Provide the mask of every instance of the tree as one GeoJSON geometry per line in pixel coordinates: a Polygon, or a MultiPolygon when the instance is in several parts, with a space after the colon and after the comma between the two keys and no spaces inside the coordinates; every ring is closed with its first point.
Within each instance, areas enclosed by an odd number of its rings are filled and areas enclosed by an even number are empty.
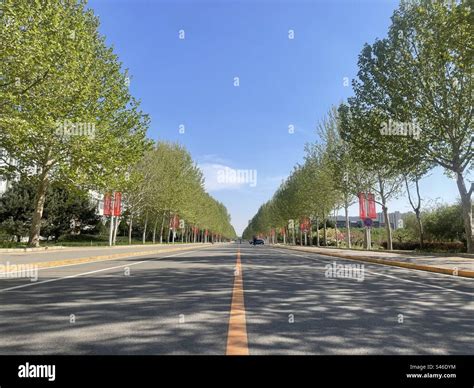
{"type": "MultiPolygon", "coordinates": [[[[270,201],[261,206],[243,233],[244,238],[249,238],[254,235],[263,234],[269,235],[272,228],[285,227],[292,239],[292,243],[296,244],[296,234],[297,226],[305,219],[316,219],[317,226],[322,220],[324,227],[324,240],[327,244],[327,218],[337,202],[338,195],[334,191],[334,186],[327,162],[318,149],[309,147],[303,164],[296,166],[289,177],[284,181],[270,201]]],[[[303,241],[300,227],[300,244],[303,241]]],[[[319,229],[318,231],[318,242],[319,240],[319,229]]]]}
{"type": "Polygon", "coordinates": [[[178,143],[159,142],[153,145],[131,169],[127,185],[124,191],[124,197],[127,208],[126,213],[129,220],[129,240],[131,240],[133,220],[139,220],[142,225],[142,240],[145,244],[149,231],[150,220],[153,226],[152,235],[155,243],[157,229],[161,222],[160,237],[160,243],[166,237],[166,241],[173,243],[180,234],[181,241],[192,239],[196,242],[199,237],[203,241],[228,239],[235,238],[235,232],[230,223],[230,217],[225,206],[214,199],[204,189],[204,180],[202,172],[196,165],[188,151],[178,143]],[[199,236],[195,229],[199,229],[199,236]]]}
{"type": "Polygon", "coordinates": [[[13,182],[11,187],[0,197],[0,224],[7,234],[15,237],[17,242],[20,242],[21,238],[27,233],[31,225],[31,219],[32,205],[34,197],[34,187],[30,182],[23,180],[17,182],[13,182]]]}
{"type": "MultiPolygon", "coordinates": [[[[46,194],[43,217],[41,221],[43,233],[46,238],[53,237],[57,240],[62,234],[73,233],[78,234],[84,231],[92,232],[100,221],[96,211],[96,206],[91,201],[87,192],[62,187],[55,184],[49,186],[46,194]]],[[[31,224],[35,187],[31,180],[21,179],[12,183],[11,187],[0,198],[0,222],[3,228],[10,234],[16,236],[17,241],[27,234],[31,224]]]]}
{"type": "Polygon", "coordinates": [[[340,197],[345,212],[346,234],[346,243],[348,248],[351,248],[351,239],[349,215],[349,208],[355,201],[356,196],[360,190],[359,185],[365,173],[362,166],[354,156],[354,153],[358,151],[351,148],[351,143],[344,140],[337,107],[332,107],[327,116],[318,126],[317,131],[320,141],[313,146],[320,149],[318,151],[324,154],[330,170],[336,198],[340,197]]]}
{"type": "Polygon", "coordinates": [[[397,160],[390,151],[391,143],[387,143],[384,134],[378,131],[384,120],[382,115],[375,110],[368,109],[356,98],[350,98],[349,106],[341,104],[338,110],[343,140],[352,144],[351,158],[363,168],[355,179],[359,181],[355,184],[361,193],[375,193],[375,200],[382,208],[387,239],[387,249],[393,250],[392,230],[389,220],[388,202],[399,195],[403,182],[403,177],[397,160]]]}
{"type": "Polygon", "coordinates": [[[420,190],[419,183],[422,177],[427,174],[430,168],[430,165],[422,161],[421,160],[419,165],[414,167],[410,172],[404,174],[403,176],[405,184],[405,187],[409,202],[411,206],[414,211],[418,227],[418,232],[420,243],[420,248],[423,248],[424,240],[424,229],[422,220],[421,215],[422,203],[422,199],[420,194],[420,190]],[[416,198],[415,196],[414,198],[411,192],[410,183],[412,183],[415,187],[416,198]]]}
{"type": "Polygon", "coordinates": [[[83,232],[93,232],[101,220],[96,211],[96,204],[92,203],[88,193],[83,191],[65,188],[56,184],[51,186],[47,193],[42,222],[42,228],[44,236],[48,238],[53,236],[56,241],[61,235],[68,234],[79,234],[83,232]]]}
{"type": "Polygon", "coordinates": [[[425,211],[423,215],[426,232],[428,237],[433,240],[444,241],[450,240],[451,241],[457,240],[461,241],[465,239],[465,235],[463,232],[463,224],[461,215],[462,213],[462,207],[460,204],[450,205],[446,205],[439,205],[427,211],[425,211]]]}
{"type": "MultiPolygon", "coordinates": [[[[473,143],[472,115],[473,111],[472,101],[473,41],[470,17],[472,16],[469,1],[425,0],[403,2],[393,15],[387,38],[365,46],[359,58],[359,80],[354,82],[354,88],[359,105],[364,107],[364,111],[373,110],[387,121],[412,125],[417,136],[386,136],[385,145],[391,140],[392,157],[397,161],[397,149],[406,155],[406,150],[410,149],[415,159],[424,160],[444,168],[447,174],[456,179],[462,205],[468,252],[474,252],[471,197],[474,187],[466,187],[466,174],[472,169],[473,143]]],[[[373,136],[379,129],[372,127],[370,132],[373,136]]]]}
{"type": "Polygon", "coordinates": [[[19,1],[4,3],[2,18],[9,20],[0,31],[1,52],[5,54],[6,61],[0,61],[0,72],[3,78],[0,87],[0,143],[10,158],[1,157],[6,166],[0,173],[28,175],[35,184],[36,189],[29,244],[35,246],[39,244],[41,223],[48,185],[58,181],[72,185],[108,189],[116,185],[118,180],[122,179],[128,166],[140,158],[146,143],[145,135],[149,119],[139,111],[139,103],[129,95],[127,74],[121,71],[121,65],[112,50],[106,46],[98,31],[99,22],[91,10],[86,9],[86,1],[67,0],[59,2],[19,1]],[[9,163],[12,157],[16,163],[9,163]]]}
{"type": "Polygon", "coordinates": [[[332,211],[337,205],[341,203],[342,197],[341,192],[337,189],[336,180],[338,178],[333,175],[332,165],[325,143],[320,143],[306,148],[305,165],[309,172],[309,181],[311,184],[307,189],[309,190],[307,196],[311,198],[311,215],[316,219],[317,231],[317,245],[319,245],[319,225],[322,223],[324,231],[324,245],[327,245],[327,233],[328,219],[332,211]]]}

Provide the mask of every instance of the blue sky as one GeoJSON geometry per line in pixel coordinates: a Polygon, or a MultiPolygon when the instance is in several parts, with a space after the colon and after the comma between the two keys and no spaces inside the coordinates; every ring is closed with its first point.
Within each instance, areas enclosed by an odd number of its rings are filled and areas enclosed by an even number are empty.
{"type": "MultiPolygon", "coordinates": [[[[149,138],[179,142],[186,146],[205,173],[207,190],[229,208],[234,226],[239,234],[261,204],[269,199],[280,183],[303,158],[305,143],[316,141],[315,126],[333,104],[337,104],[352,94],[351,86],[344,86],[344,77],[355,78],[357,71],[357,57],[365,42],[373,42],[376,37],[384,37],[390,22],[390,17],[399,2],[386,0],[279,1],[261,0],[231,1],[91,0],[89,5],[100,18],[101,30],[131,75],[130,87],[133,95],[142,101],[142,109],[152,117],[149,138]],[[256,171],[258,184],[223,184],[218,174],[227,168],[256,171]],[[185,39],[179,39],[179,30],[184,30],[185,39]],[[289,39],[289,30],[294,30],[294,39],[289,39]],[[239,87],[234,86],[235,77],[239,77],[239,87]],[[295,133],[289,133],[289,126],[293,126],[295,133]],[[179,133],[180,126],[184,126],[184,133],[179,133]]],[[[422,184],[422,193],[428,202],[436,201],[452,202],[458,197],[455,182],[445,177],[441,170],[436,170],[422,184]]],[[[391,210],[409,211],[409,205],[403,197],[390,203],[391,210]]],[[[352,207],[351,213],[357,215],[357,207],[352,207]]]]}

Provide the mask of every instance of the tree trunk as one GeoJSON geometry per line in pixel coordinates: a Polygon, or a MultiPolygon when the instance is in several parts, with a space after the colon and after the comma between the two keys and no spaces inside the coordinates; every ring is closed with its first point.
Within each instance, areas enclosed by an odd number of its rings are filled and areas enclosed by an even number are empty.
{"type": "Polygon", "coordinates": [[[313,226],[312,219],[310,216],[309,221],[309,246],[312,246],[313,244],[312,236],[313,226]]]}
{"type": "Polygon", "coordinates": [[[316,243],[319,248],[320,244],[320,240],[319,229],[320,231],[319,226],[319,218],[317,218],[316,221],[316,226],[317,236],[315,237],[317,237],[316,241],[317,239],[316,243]]]}
{"type": "Polygon", "coordinates": [[[388,208],[386,205],[387,198],[386,197],[382,179],[380,175],[378,175],[379,186],[381,202],[382,202],[382,208],[384,217],[385,225],[387,236],[387,250],[393,250],[392,231],[388,214],[388,208]]]}
{"type": "Polygon", "coordinates": [[[38,247],[40,242],[41,221],[43,213],[46,196],[48,181],[47,173],[42,173],[40,176],[40,181],[38,185],[36,194],[35,199],[35,209],[32,216],[32,222],[30,230],[28,245],[34,247],[38,247]]]}
{"type": "Polygon", "coordinates": [[[473,238],[472,212],[472,201],[471,203],[472,185],[469,192],[467,191],[462,173],[457,172],[456,176],[457,180],[457,184],[461,199],[462,212],[467,246],[467,253],[474,253],[473,238]]]}
{"type": "Polygon", "coordinates": [[[132,236],[133,220],[133,216],[131,213],[130,217],[129,226],[128,237],[129,245],[131,245],[132,241],[132,236]]]}
{"type": "Polygon", "coordinates": [[[348,212],[349,206],[347,199],[348,198],[346,198],[344,206],[345,210],[346,229],[346,243],[348,248],[351,248],[351,242],[350,225],[349,210],[348,212]]]}
{"type": "Polygon", "coordinates": [[[422,221],[421,217],[421,213],[419,209],[415,209],[415,213],[418,225],[419,233],[420,244],[420,248],[423,248],[424,244],[424,230],[422,221]]]}
{"type": "Polygon", "coordinates": [[[387,250],[393,250],[392,233],[388,212],[388,208],[385,204],[385,199],[382,199],[383,203],[382,210],[383,210],[385,225],[387,236],[387,250]]]}
{"type": "Polygon", "coordinates": [[[420,244],[420,248],[423,248],[424,242],[424,233],[420,210],[421,208],[421,199],[419,187],[419,177],[415,175],[415,179],[417,198],[417,204],[415,205],[411,197],[411,195],[408,181],[408,177],[404,174],[404,178],[409,201],[410,204],[415,212],[416,218],[418,225],[420,244]]]}
{"type": "Polygon", "coordinates": [[[324,246],[327,246],[327,219],[325,219],[324,222],[323,226],[324,234],[324,246]]]}
{"type": "Polygon", "coordinates": [[[163,212],[162,222],[161,226],[160,235],[160,244],[164,243],[163,242],[164,225],[165,221],[165,212],[163,212]]]}
{"type": "Polygon", "coordinates": [[[148,212],[146,215],[144,229],[142,239],[143,244],[145,244],[146,240],[146,236],[148,220],[148,212]]]}
{"type": "Polygon", "coordinates": [[[152,239],[154,245],[156,242],[156,233],[158,221],[158,215],[155,220],[153,232],[153,236],[152,239]]]}

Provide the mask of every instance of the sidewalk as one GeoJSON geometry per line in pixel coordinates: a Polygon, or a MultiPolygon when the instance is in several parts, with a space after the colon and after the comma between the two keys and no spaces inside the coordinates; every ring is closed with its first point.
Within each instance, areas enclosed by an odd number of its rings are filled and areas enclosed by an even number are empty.
{"type": "Polygon", "coordinates": [[[23,251],[17,252],[0,253],[0,265],[16,265],[33,264],[41,268],[84,263],[95,261],[109,260],[121,258],[141,256],[151,254],[165,253],[207,247],[213,245],[209,243],[195,243],[183,244],[167,244],[119,246],[111,247],[70,247],[59,250],[27,252],[23,251]]]}
{"type": "Polygon", "coordinates": [[[349,249],[343,249],[328,247],[292,246],[277,244],[277,247],[299,251],[315,253],[323,255],[361,261],[426,271],[446,274],[456,276],[474,278],[474,255],[469,255],[463,254],[463,258],[454,254],[450,256],[443,254],[417,254],[383,251],[369,251],[349,249]]]}

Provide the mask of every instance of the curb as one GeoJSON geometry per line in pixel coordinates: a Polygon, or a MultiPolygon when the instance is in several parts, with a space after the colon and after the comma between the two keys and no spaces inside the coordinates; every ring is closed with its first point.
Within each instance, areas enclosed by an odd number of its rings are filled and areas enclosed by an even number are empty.
{"type": "MultiPolygon", "coordinates": [[[[0,248],[0,253],[14,253],[37,252],[43,252],[61,250],[89,249],[94,249],[98,248],[105,249],[114,249],[121,248],[138,247],[158,245],[159,246],[168,246],[173,244],[161,244],[158,243],[154,244],[142,244],[120,245],[116,245],[112,246],[104,245],[91,246],[87,245],[77,246],[51,246],[35,247],[13,248],[0,248]]],[[[183,244],[179,243],[178,245],[188,245],[194,243],[185,243],[183,244]]]]}
{"type": "MultiPolygon", "coordinates": [[[[195,249],[199,247],[203,247],[202,248],[210,246],[212,244],[199,244],[199,246],[192,246],[155,250],[142,251],[136,252],[120,253],[108,255],[94,256],[61,260],[50,261],[46,262],[31,263],[11,264],[15,266],[22,265],[34,265],[38,268],[52,268],[67,265],[76,264],[80,264],[92,262],[104,261],[127,257],[134,257],[148,255],[148,254],[165,253],[189,250],[195,249]]],[[[12,268],[11,269],[0,273],[16,272],[16,268],[12,268]]]]}
{"type": "Polygon", "coordinates": [[[27,248],[0,248],[0,253],[13,253],[32,252],[36,252],[52,250],[61,250],[67,248],[64,246],[58,246],[54,247],[47,247],[27,248]]]}
{"type": "Polygon", "coordinates": [[[456,277],[474,278],[474,271],[452,269],[432,266],[411,263],[389,260],[377,259],[372,257],[364,256],[343,255],[341,254],[331,252],[327,253],[323,253],[303,248],[296,248],[281,245],[277,247],[284,248],[295,251],[309,252],[310,253],[353,260],[398,267],[419,270],[429,272],[445,274],[456,277]]]}

